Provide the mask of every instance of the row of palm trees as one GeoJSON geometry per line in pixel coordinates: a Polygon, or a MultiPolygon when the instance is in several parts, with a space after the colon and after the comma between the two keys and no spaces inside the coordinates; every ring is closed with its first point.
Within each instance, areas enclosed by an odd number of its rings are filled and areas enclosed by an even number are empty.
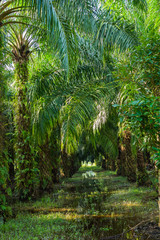
{"type": "MultiPolygon", "coordinates": [[[[27,198],[33,195],[37,189],[37,184],[40,184],[40,189],[50,189],[55,181],[58,181],[61,162],[62,164],[63,172],[68,177],[78,169],[80,156],[84,151],[83,134],[88,140],[87,131],[91,137],[89,141],[98,149],[100,145],[103,150],[115,158],[117,154],[117,131],[118,133],[117,120],[113,120],[112,111],[112,105],[119,89],[113,79],[112,73],[114,65],[111,53],[118,49],[122,51],[138,44],[138,39],[133,26],[115,15],[99,1],[68,1],[62,0],[52,1],[48,0],[44,1],[31,1],[27,0],[22,3],[18,1],[3,1],[0,4],[0,28],[5,40],[8,39],[8,47],[14,63],[15,81],[15,92],[13,104],[14,110],[14,137],[15,145],[14,170],[16,170],[16,187],[19,193],[20,198],[27,198]],[[38,29],[38,34],[39,40],[36,41],[36,48],[45,50],[44,51],[50,59],[42,56],[43,63],[38,67],[32,69],[30,65],[30,56],[32,55],[34,61],[39,61],[36,54],[31,53],[35,44],[35,29],[38,29]],[[4,28],[10,24],[10,32],[4,33],[4,28]],[[40,27],[35,26],[35,18],[39,18],[40,27]],[[50,54],[44,49],[44,45],[49,48],[50,54]],[[95,129],[95,135],[91,133],[93,128],[95,129]],[[15,25],[22,23],[18,29],[15,25]],[[40,183],[37,183],[37,175],[39,179],[40,183]]],[[[0,152],[1,166],[0,173],[4,180],[0,187],[1,195],[6,191],[8,175],[1,170],[6,164],[6,173],[8,166],[4,156],[4,143],[0,145],[0,152]]],[[[130,146],[131,133],[127,130],[124,137],[125,141],[125,145],[129,146],[126,153],[128,160],[128,169],[134,172],[128,176],[135,178],[135,169],[131,163],[132,156],[130,146]]],[[[1,129],[2,135],[1,144],[5,137],[3,114],[2,107],[0,111],[1,129]]],[[[5,201],[2,196],[1,205],[5,205],[5,201]]],[[[2,92],[1,99],[5,98],[2,92]]],[[[2,40],[0,45],[3,46],[2,40]]]]}

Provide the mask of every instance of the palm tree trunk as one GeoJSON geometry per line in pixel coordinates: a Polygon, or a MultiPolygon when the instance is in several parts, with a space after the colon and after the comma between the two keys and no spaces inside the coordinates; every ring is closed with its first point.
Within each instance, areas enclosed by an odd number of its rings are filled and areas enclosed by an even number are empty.
{"type": "Polygon", "coordinates": [[[110,167],[110,160],[108,154],[106,157],[106,170],[111,170],[110,167]]]}
{"type": "Polygon", "coordinates": [[[15,128],[16,141],[15,148],[15,153],[17,169],[17,177],[16,175],[17,181],[17,187],[20,193],[20,199],[27,198],[33,194],[34,188],[33,170],[34,164],[33,148],[32,147],[30,129],[30,119],[29,106],[28,106],[26,93],[27,91],[26,84],[28,80],[28,62],[26,61],[20,61],[15,64],[16,81],[17,85],[17,90],[14,104],[15,106],[15,114],[14,118],[15,128]]]}
{"type": "Polygon", "coordinates": [[[106,158],[103,157],[102,162],[102,169],[106,170],[106,158]]]}
{"type": "Polygon", "coordinates": [[[67,178],[73,176],[74,172],[75,174],[76,172],[80,167],[80,165],[81,165],[79,160],[75,154],[70,155],[69,156],[66,152],[64,148],[61,152],[62,168],[64,175],[67,178]]]}
{"type": "Polygon", "coordinates": [[[0,158],[2,159],[3,152],[4,148],[4,143],[5,129],[4,118],[3,109],[4,105],[3,103],[4,93],[3,76],[3,64],[2,59],[3,61],[2,47],[3,45],[1,37],[1,32],[0,34],[0,158]]]}
{"type": "Polygon", "coordinates": [[[15,187],[15,176],[14,161],[15,157],[14,144],[14,128],[13,117],[13,113],[12,111],[11,116],[8,117],[7,123],[8,127],[7,132],[8,133],[10,134],[7,136],[7,144],[8,156],[10,159],[8,166],[9,164],[9,184],[11,188],[12,191],[14,191],[15,187]]]}
{"type": "Polygon", "coordinates": [[[116,170],[115,159],[111,159],[111,170],[114,171],[116,170]]]}
{"type": "Polygon", "coordinates": [[[149,183],[149,179],[148,175],[146,171],[145,165],[144,158],[142,150],[138,149],[137,154],[137,185],[140,186],[147,185],[149,183]]]}
{"type": "Polygon", "coordinates": [[[4,95],[4,89],[3,70],[3,58],[2,49],[3,45],[1,37],[1,31],[0,34],[0,215],[4,216],[5,219],[5,217],[7,208],[6,207],[6,198],[7,194],[6,192],[7,188],[8,172],[8,163],[4,154],[5,146],[5,124],[4,107],[4,101],[3,103],[4,95]]]}
{"type": "Polygon", "coordinates": [[[70,159],[71,164],[70,173],[70,177],[71,177],[77,172],[81,165],[81,163],[80,162],[77,154],[73,154],[69,157],[70,159]]]}
{"type": "Polygon", "coordinates": [[[48,141],[40,147],[41,149],[40,157],[39,162],[40,179],[40,190],[42,191],[46,190],[48,191],[52,189],[53,188],[52,175],[52,162],[50,150],[49,146],[48,141]]]}
{"type": "Polygon", "coordinates": [[[131,132],[129,130],[125,130],[124,133],[124,142],[126,150],[126,173],[127,179],[131,182],[135,182],[136,180],[136,166],[134,158],[132,157],[131,144],[131,132]]]}
{"type": "MultiPolygon", "coordinates": [[[[59,157],[60,159],[60,148],[59,144],[57,140],[57,137],[53,134],[52,134],[49,140],[47,136],[47,138],[44,144],[40,146],[41,151],[40,154],[39,164],[40,178],[40,189],[41,191],[45,190],[49,191],[54,188],[53,187],[54,183],[58,183],[59,182],[59,178],[60,162],[59,157]]],[[[53,132],[54,134],[55,129],[53,129],[53,132]]]]}
{"type": "Polygon", "coordinates": [[[66,178],[70,177],[70,173],[71,163],[68,155],[65,150],[64,148],[61,152],[62,167],[64,175],[66,178]]]}
{"type": "Polygon", "coordinates": [[[122,142],[121,144],[119,139],[118,150],[118,156],[116,164],[116,169],[117,175],[124,176],[126,176],[125,170],[126,160],[126,150],[125,146],[123,142],[123,138],[122,141],[122,142]]]}

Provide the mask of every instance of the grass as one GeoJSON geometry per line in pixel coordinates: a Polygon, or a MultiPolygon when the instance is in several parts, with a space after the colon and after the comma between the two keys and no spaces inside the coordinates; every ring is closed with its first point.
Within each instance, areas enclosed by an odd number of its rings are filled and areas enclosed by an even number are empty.
{"type": "Polygon", "coordinates": [[[67,219],[67,215],[55,214],[49,214],[45,215],[39,214],[38,215],[26,214],[25,215],[19,214],[16,218],[9,221],[8,223],[1,227],[0,238],[0,239],[7,240],[30,240],[28,239],[37,240],[44,239],[48,240],[52,239],[56,240],[61,239],[78,239],[82,234],[81,232],[77,230],[77,226],[74,222],[67,219]]]}
{"type": "Polygon", "coordinates": [[[0,240],[59,240],[63,239],[68,240],[89,239],[94,240],[102,238],[108,235],[113,235],[123,231],[128,226],[136,225],[141,219],[151,218],[153,214],[157,214],[158,205],[157,204],[157,194],[154,189],[146,187],[137,187],[135,183],[129,183],[125,177],[116,176],[116,173],[111,171],[102,171],[101,168],[94,166],[83,166],[73,177],[64,181],[60,185],[55,185],[55,189],[52,194],[47,194],[38,200],[25,203],[18,202],[12,206],[16,214],[15,218],[9,220],[4,224],[0,224],[0,240]],[[82,180],[82,174],[86,171],[92,171],[96,172],[96,177],[89,180],[82,180]]]}

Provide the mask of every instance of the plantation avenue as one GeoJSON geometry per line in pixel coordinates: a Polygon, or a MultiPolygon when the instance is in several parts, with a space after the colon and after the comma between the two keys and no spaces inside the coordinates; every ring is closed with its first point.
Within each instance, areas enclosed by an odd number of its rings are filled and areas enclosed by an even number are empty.
{"type": "Polygon", "coordinates": [[[159,229],[160,223],[160,133],[160,88],[160,9],[159,0],[91,0],[0,0],[0,239],[27,240],[63,239],[74,240],[130,239],[134,240],[160,239],[159,229]]]}

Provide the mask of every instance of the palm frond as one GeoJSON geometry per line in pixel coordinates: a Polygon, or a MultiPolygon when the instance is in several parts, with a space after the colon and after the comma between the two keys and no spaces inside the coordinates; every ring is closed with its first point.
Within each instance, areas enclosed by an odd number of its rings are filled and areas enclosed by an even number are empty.
{"type": "Polygon", "coordinates": [[[116,47],[120,48],[120,50],[124,51],[124,50],[132,47],[138,44],[138,39],[134,30],[134,28],[133,24],[129,24],[120,18],[120,17],[115,19],[114,15],[111,11],[110,9],[104,9],[99,11],[99,13],[97,23],[97,27],[98,29],[96,37],[100,46],[102,53],[106,47],[111,48],[116,46],[116,47]]]}
{"type": "Polygon", "coordinates": [[[134,7],[137,9],[139,9],[145,11],[147,10],[147,1],[145,0],[129,0],[126,2],[127,1],[124,2],[124,0],[123,1],[125,5],[127,5],[127,7],[131,7],[129,8],[134,7]]]}
{"type": "Polygon", "coordinates": [[[72,145],[76,145],[78,142],[78,137],[81,133],[80,129],[85,127],[86,125],[91,119],[97,110],[96,105],[99,100],[107,94],[109,96],[108,88],[104,82],[94,78],[90,79],[86,79],[85,77],[78,82],[72,78],[68,83],[62,73],[61,75],[59,70],[48,65],[48,70],[45,66],[44,70],[38,70],[37,74],[32,77],[32,82],[34,82],[32,89],[30,89],[32,97],[34,101],[33,124],[34,134],[41,136],[43,136],[44,132],[47,133],[52,127],[55,121],[60,121],[62,125],[62,146],[66,146],[68,150],[72,145]]]}
{"type": "Polygon", "coordinates": [[[20,30],[18,30],[12,26],[10,24],[10,28],[11,29],[7,30],[8,35],[6,37],[8,44],[11,47],[10,54],[12,57],[14,61],[18,61],[24,59],[28,60],[29,58],[29,57],[33,51],[34,48],[34,51],[37,47],[37,43],[36,41],[30,33],[26,27],[24,28],[21,27],[20,30]]]}
{"type": "Polygon", "coordinates": [[[96,10],[98,7],[98,1],[96,0],[91,0],[93,1],[87,0],[58,0],[54,1],[54,6],[59,10],[60,14],[61,15],[62,15],[70,21],[73,26],[77,26],[76,27],[78,30],[78,32],[84,33],[90,33],[92,34],[93,32],[95,20],[95,14],[96,10]]]}
{"type": "Polygon", "coordinates": [[[0,3],[0,28],[12,22],[18,22],[20,21],[16,21],[17,16],[21,18],[22,16],[18,13],[22,11],[22,7],[20,6],[12,6],[12,0],[8,1],[2,1],[2,3],[0,3]],[[9,19],[9,21],[8,22],[5,20],[9,19]]]}
{"type": "Polygon", "coordinates": [[[114,109],[112,107],[109,111],[109,115],[104,123],[99,130],[95,131],[95,137],[96,145],[100,147],[103,152],[108,155],[112,158],[114,159],[117,157],[118,151],[117,143],[118,131],[118,126],[117,128],[118,122],[118,116],[114,109]]]}

